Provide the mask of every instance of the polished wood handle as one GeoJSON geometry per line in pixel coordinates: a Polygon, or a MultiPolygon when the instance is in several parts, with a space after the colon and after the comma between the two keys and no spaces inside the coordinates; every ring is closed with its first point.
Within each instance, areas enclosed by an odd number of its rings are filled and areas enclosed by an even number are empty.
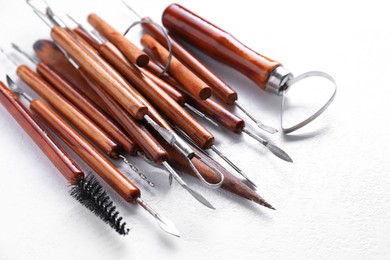
{"type": "Polygon", "coordinates": [[[20,65],[17,70],[17,73],[20,78],[38,94],[57,110],[57,111],[69,121],[86,136],[97,146],[104,152],[111,157],[116,158],[121,153],[123,148],[116,143],[104,132],[79,110],[75,107],[37,74],[25,65],[20,65]]]}
{"type": "Polygon", "coordinates": [[[128,202],[135,202],[136,199],[140,197],[140,191],[128,178],[115,168],[113,164],[101,154],[84,138],[78,133],[58,115],[46,104],[40,100],[34,100],[30,105],[31,110],[36,114],[38,118],[44,122],[54,132],[83,160],[113,188],[117,192],[128,202]]]}
{"type": "Polygon", "coordinates": [[[138,99],[131,86],[125,82],[121,76],[110,66],[103,60],[90,53],[90,52],[63,29],[57,26],[51,30],[51,36],[80,66],[90,78],[99,83],[100,86],[114,98],[134,117],[139,120],[142,120],[144,115],[146,114],[148,110],[146,106],[138,99]]]}
{"type": "MultiPolygon", "coordinates": [[[[186,65],[188,67],[199,77],[204,81],[211,87],[213,94],[215,94],[220,98],[227,104],[231,105],[236,101],[238,97],[236,92],[227,84],[219,77],[215,74],[203,63],[193,55],[182,45],[177,41],[171,37],[170,37],[172,45],[172,51],[176,58],[186,65]]],[[[152,19],[148,18],[144,18],[141,20],[146,22],[141,24],[145,31],[152,36],[161,44],[166,48],[168,48],[168,43],[166,38],[163,32],[155,25],[151,23],[146,23],[152,19]]]]}
{"type": "Polygon", "coordinates": [[[101,105],[103,103],[101,99],[91,87],[80,73],[77,68],[74,67],[62,52],[52,41],[46,40],[39,40],[34,43],[33,48],[35,53],[41,61],[49,66],[53,69],[63,78],[76,88],[82,93],[89,98],[104,111],[107,113],[107,111],[105,107],[101,105]]]}
{"type": "Polygon", "coordinates": [[[208,131],[199,123],[172,98],[153,81],[142,74],[137,68],[118,56],[114,49],[107,44],[102,44],[100,48],[102,56],[106,58],[116,69],[156,107],[167,117],[184,131],[200,146],[203,148],[210,148],[215,142],[214,138],[210,132],[208,131]]]}
{"type": "Polygon", "coordinates": [[[87,19],[91,26],[95,28],[98,32],[111,42],[119,49],[132,64],[135,64],[140,67],[146,67],[149,61],[149,56],[132,43],[129,40],[96,14],[90,14],[87,19]]]}
{"type": "Polygon", "coordinates": [[[139,148],[124,132],[123,129],[119,128],[108,115],[107,115],[96,105],[88,97],[81,93],[73,86],[65,80],[52,69],[47,65],[43,63],[39,63],[36,69],[39,75],[44,78],[48,82],[68,100],[106,133],[116,142],[124,148],[125,152],[132,155],[136,154],[136,153],[139,148]]]}
{"type": "Polygon", "coordinates": [[[73,160],[49,134],[39,122],[35,120],[31,113],[7,87],[0,81],[0,101],[1,103],[36,144],[56,167],[66,179],[69,183],[74,184],[85,177],[83,172],[77,164],[73,160]]]}
{"type": "Polygon", "coordinates": [[[83,29],[79,27],[75,27],[73,30],[73,32],[79,36],[81,38],[88,44],[93,48],[96,50],[98,49],[99,45],[99,43],[97,42],[89,36],[87,32],[83,29]]]}
{"type": "MultiPolygon", "coordinates": [[[[204,100],[210,97],[212,93],[210,87],[203,81],[191,71],[177,59],[173,56],[168,70],[171,75],[179,82],[194,96],[200,99],[204,100]]],[[[155,39],[149,35],[146,34],[141,37],[141,42],[145,49],[152,54],[157,61],[164,66],[166,66],[168,62],[169,52],[159,43],[155,39]]]]}
{"type": "Polygon", "coordinates": [[[130,116],[117,102],[100,87],[98,83],[91,80],[93,79],[85,78],[90,81],[90,84],[95,86],[95,91],[102,97],[104,104],[108,109],[111,116],[115,119],[140,147],[150,159],[159,164],[167,159],[167,155],[165,150],[161,146],[143,125],[130,116]]]}
{"type": "Polygon", "coordinates": [[[243,44],[231,35],[206,20],[177,4],[172,4],[165,9],[162,19],[164,25],[170,32],[211,56],[220,61],[231,66],[250,78],[261,88],[265,89],[269,77],[275,68],[281,64],[252,50],[243,44]]]}

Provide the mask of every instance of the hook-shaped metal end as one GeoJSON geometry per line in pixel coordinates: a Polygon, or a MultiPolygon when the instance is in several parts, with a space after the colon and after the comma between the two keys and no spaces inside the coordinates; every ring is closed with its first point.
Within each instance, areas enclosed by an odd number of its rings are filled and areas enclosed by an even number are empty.
{"type": "Polygon", "coordinates": [[[195,157],[211,169],[217,174],[220,180],[218,183],[212,183],[207,181],[197,169],[189,159],[188,158],[188,162],[190,166],[193,171],[203,183],[207,186],[211,188],[216,189],[221,187],[224,181],[225,176],[223,175],[221,171],[220,171],[210,163],[199,156],[200,155],[195,154],[195,157]]]}
{"type": "Polygon", "coordinates": [[[43,4],[43,5],[40,9],[37,4],[32,3],[37,1],[39,0],[26,0],[26,2],[32,9],[35,14],[47,25],[51,28],[58,26],[62,27],[66,27],[65,23],[55,14],[48,3],[44,0],[40,0],[43,4]]]}
{"type": "Polygon", "coordinates": [[[313,114],[312,115],[301,122],[291,127],[285,128],[283,126],[284,103],[285,98],[284,97],[285,90],[282,95],[281,110],[281,124],[283,132],[286,134],[293,132],[305,126],[321,115],[329,106],[333,101],[336,95],[337,91],[337,85],[334,79],[328,74],[324,72],[320,71],[311,71],[303,74],[297,77],[292,78],[287,81],[285,85],[286,85],[286,89],[290,88],[293,85],[301,81],[310,77],[319,77],[324,78],[330,81],[334,87],[334,90],[331,96],[327,102],[318,110],[313,114]]]}

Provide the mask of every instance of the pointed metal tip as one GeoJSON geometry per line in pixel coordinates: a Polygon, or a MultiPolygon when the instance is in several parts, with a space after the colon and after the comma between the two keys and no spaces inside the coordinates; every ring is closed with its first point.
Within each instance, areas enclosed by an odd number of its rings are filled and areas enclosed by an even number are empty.
{"type": "Polygon", "coordinates": [[[274,155],[283,160],[287,162],[293,163],[293,161],[291,157],[284,151],[278,147],[272,144],[268,143],[266,146],[274,155]]]}
{"type": "Polygon", "coordinates": [[[21,52],[21,48],[16,44],[12,42],[11,43],[12,48],[13,48],[18,51],[21,52]]]}
{"type": "Polygon", "coordinates": [[[211,209],[215,210],[216,208],[204,197],[199,193],[193,190],[189,187],[187,186],[183,186],[194,198],[205,206],[211,209]]]}
{"type": "Polygon", "coordinates": [[[6,80],[10,88],[11,87],[15,85],[15,83],[7,73],[6,75],[6,80]]]}
{"type": "Polygon", "coordinates": [[[181,236],[175,225],[169,220],[159,214],[158,213],[155,217],[155,219],[157,223],[160,227],[161,229],[170,234],[179,238],[181,236]]]}
{"type": "Polygon", "coordinates": [[[269,133],[274,134],[278,132],[278,130],[274,128],[263,124],[259,122],[258,121],[257,125],[259,128],[269,133]]]}

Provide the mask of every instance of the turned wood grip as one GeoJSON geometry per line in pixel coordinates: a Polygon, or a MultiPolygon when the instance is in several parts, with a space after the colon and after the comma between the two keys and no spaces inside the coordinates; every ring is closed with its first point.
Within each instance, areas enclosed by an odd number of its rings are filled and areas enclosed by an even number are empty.
{"type": "Polygon", "coordinates": [[[185,102],[185,98],[182,94],[169,84],[151,72],[145,69],[143,69],[141,70],[143,74],[154,82],[172,98],[179,104],[183,106],[185,102]]]}
{"type": "Polygon", "coordinates": [[[100,104],[102,103],[100,98],[88,84],[78,71],[70,62],[62,52],[52,41],[46,40],[39,40],[34,43],[33,47],[34,51],[41,61],[49,66],[73,86],[75,87],[86,96],[93,100],[95,104],[99,106],[103,111],[107,112],[106,108],[100,104]]]}
{"type": "Polygon", "coordinates": [[[140,67],[146,67],[149,61],[149,56],[132,43],[124,36],[106,22],[96,14],[90,14],[87,19],[91,26],[95,28],[98,32],[111,42],[119,49],[132,64],[135,64],[140,67]]]}
{"type": "Polygon", "coordinates": [[[163,24],[170,32],[211,56],[220,61],[236,69],[254,81],[260,88],[265,89],[267,81],[273,70],[281,64],[262,55],[250,49],[228,33],[224,31],[202,18],[181,6],[177,4],[172,4],[165,9],[162,18],[163,24]]]}
{"type": "MultiPolygon", "coordinates": [[[[172,55],[171,63],[169,67],[169,73],[189,91],[192,95],[200,99],[204,100],[210,97],[212,93],[210,87],[177,59],[172,55]]],[[[169,52],[159,43],[149,35],[146,34],[141,37],[141,42],[145,49],[153,55],[160,64],[166,66],[168,62],[169,52]]]]}
{"type": "Polygon", "coordinates": [[[68,100],[98,126],[109,135],[112,139],[123,147],[126,153],[133,155],[138,151],[138,147],[113,121],[113,120],[102,111],[93,103],[91,99],[81,93],[73,86],[65,80],[52,69],[44,63],[39,63],[36,69],[39,75],[43,77],[48,82],[68,100]]]}
{"type": "Polygon", "coordinates": [[[90,143],[79,134],[46,104],[40,100],[34,100],[30,105],[31,110],[48,126],[83,160],[113,188],[117,192],[128,202],[133,202],[140,197],[140,191],[129,179],[116,169],[114,165],[94,148],[90,143]]]}
{"type": "Polygon", "coordinates": [[[77,27],[73,29],[74,34],[75,33],[81,38],[88,44],[96,50],[98,49],[99,45],[99,43],[98,43],[87,34],[84,30],[79,27],[77,27]]]}
{"type": "Polygon", "coordinates": [[[87,75],[97,82],[116,100],[134,117],[139,120],[142,120],[144,115],[147,113],[147,109],[145,105],[140,102],[132,89],[115,70],[101,59],[92,54],[63,29],[57,26],[51,30],[51,36],[80,66],[87,75]]]}
{"type": "Polygon", "coordinates": [[[111,157],[115,158],[122,152],[122,148],[116,143],[104,132],[99,128],[87,117],[54,89],[38,75],[25,65],[20,65],[17,70],[17,73],[20,78],[38,94],[58,111],[63,116],[69,121],[86,136],[97,146],[104,152],[111,157]]]}
{"type": "MultiPolygon", "coordinates": [[[[109,95],[95,82],[90,82],[95,86],[95,90],[102,98],[105,105],[108,109],[110,114],[123,128],[132,138],[147,155],[153,161],[158,164],[166,160],[167,156],[165,151],[144,126],[133,118],[109,95]]],[[[87,79],[91,81],[93,79],[87,79]]]]}
{"type": "Polygon", "coordinates": [[[0,101],[2,104],[12,116],[44,153],[66,179],[69,183],[74,184],[85,177],[83,172],[73,160],[49,134],[45,131],[43,126],[39,122],[35,120],[31,113],[7,87],[0,81],[0,101]]]}
{"type": "Polygon", "coordinates": [[[108,44],[103,44],[100,48],[102,56],[109,60],[109,62],[151,102],[166,116],[190,136],[197,144],[203,148],[210,148],[214,143],[214,138],[210,132],[209,132],[201,125],[185,110],[153,81],[141,74],[140,70],[130,64],[125,60],[120,58],[115,52],[115,49],[110,48],[108,44]]]}
{"type": "MultiPolygon", "coordinates": [[[[211,87],[213,94],[215,94],[220,98],[227,104],[231,105],[236,101],[238,97],[236,92],[227,84],[202,63],[202,62],[193,55],[182,45],[177,41],[171,37],[170,37],[172,45],[172,51],[176,58],[179,60],[192,70],[193,74],[194,73],[204,81],[211,87]]],[[[145,31],[152,36],[161,44],[168,49],[168,43],[166,38],[163,32],[156,25],[149,23],[142,23],[142,26],[145,31]]],[[[151,21],[151,18],[143,18],[142,21],[151,21]]]]}

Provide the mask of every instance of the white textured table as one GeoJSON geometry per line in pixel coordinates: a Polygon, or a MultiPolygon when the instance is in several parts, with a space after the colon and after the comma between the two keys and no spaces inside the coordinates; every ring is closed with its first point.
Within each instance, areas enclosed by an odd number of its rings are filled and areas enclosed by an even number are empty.
{"type": "MultiPolygon", "coordinates": [[[[181,4],[230,32],[255,50],[284,63],[285,67],[297,74],[312,69],[329,72],[337,81],[340,90],[334,104],[307,132],[284,137],[280,134],[271,137],[295,159],[293,165],[280,161],[250,138],[212,129],[219,140],[217,144],[245,170],[259,185],[258,192],[278,209],[275,213],[223,191],[213,191],[199,185],[195,179],[185,176],[186,180],[209,199],[217,207],[216,211],[208,210],[195,201],[176,184],[169,188],[166,174],[152,169],[148,174],[159,186],[152,191],[136,178],[135,182],[145,189],[143,196],[149,203],[174,222],[181,232],[181,239],[168,236],[158,228],[151,217],[139,207],[128,205],[107,188],[132,229],[130,236],[123,238],[118,236],[69,196],[67,184],[54,167],[4,109],[0,106],[0,205],[0,259],[255,259],[389,259],[390,235],[389,158],[390,132],[388,119],[390,88],[388,81],[390,52],[390,20],[385,2],[354,1],[348,4],[338,1],[223,1],[197,1],[181,0],[181,4]]],[[[0,0],[0,44],[6,51],[10,51],[9,42],[13,41],[32,53],[31,46],[36,39],[49,37],[48,28],[35,17],[24,1],[0,0]]],[[[237,88],[242,101],[265,122],[279,126],[279,98],[263,92],[240,74],[201,55],[222,77],[237,88]]],[[[123,31],[132,20],[132,15],[117,1],[51,1],[53,9],[61,15],[69,13],[85,23],[85,17],[90,12],[96,12],[123,31]]],[[[160,21],[162,10],[171,2],[165,1],[133,1],[133,5],[141,13],[160,21]]],[[[13,71],[12,65],[0,56],[0,78],[4,80],[3,73],[13,71]]],[[[143,162],[133,160],[136,165],[145,168],[143,162]]]]}

